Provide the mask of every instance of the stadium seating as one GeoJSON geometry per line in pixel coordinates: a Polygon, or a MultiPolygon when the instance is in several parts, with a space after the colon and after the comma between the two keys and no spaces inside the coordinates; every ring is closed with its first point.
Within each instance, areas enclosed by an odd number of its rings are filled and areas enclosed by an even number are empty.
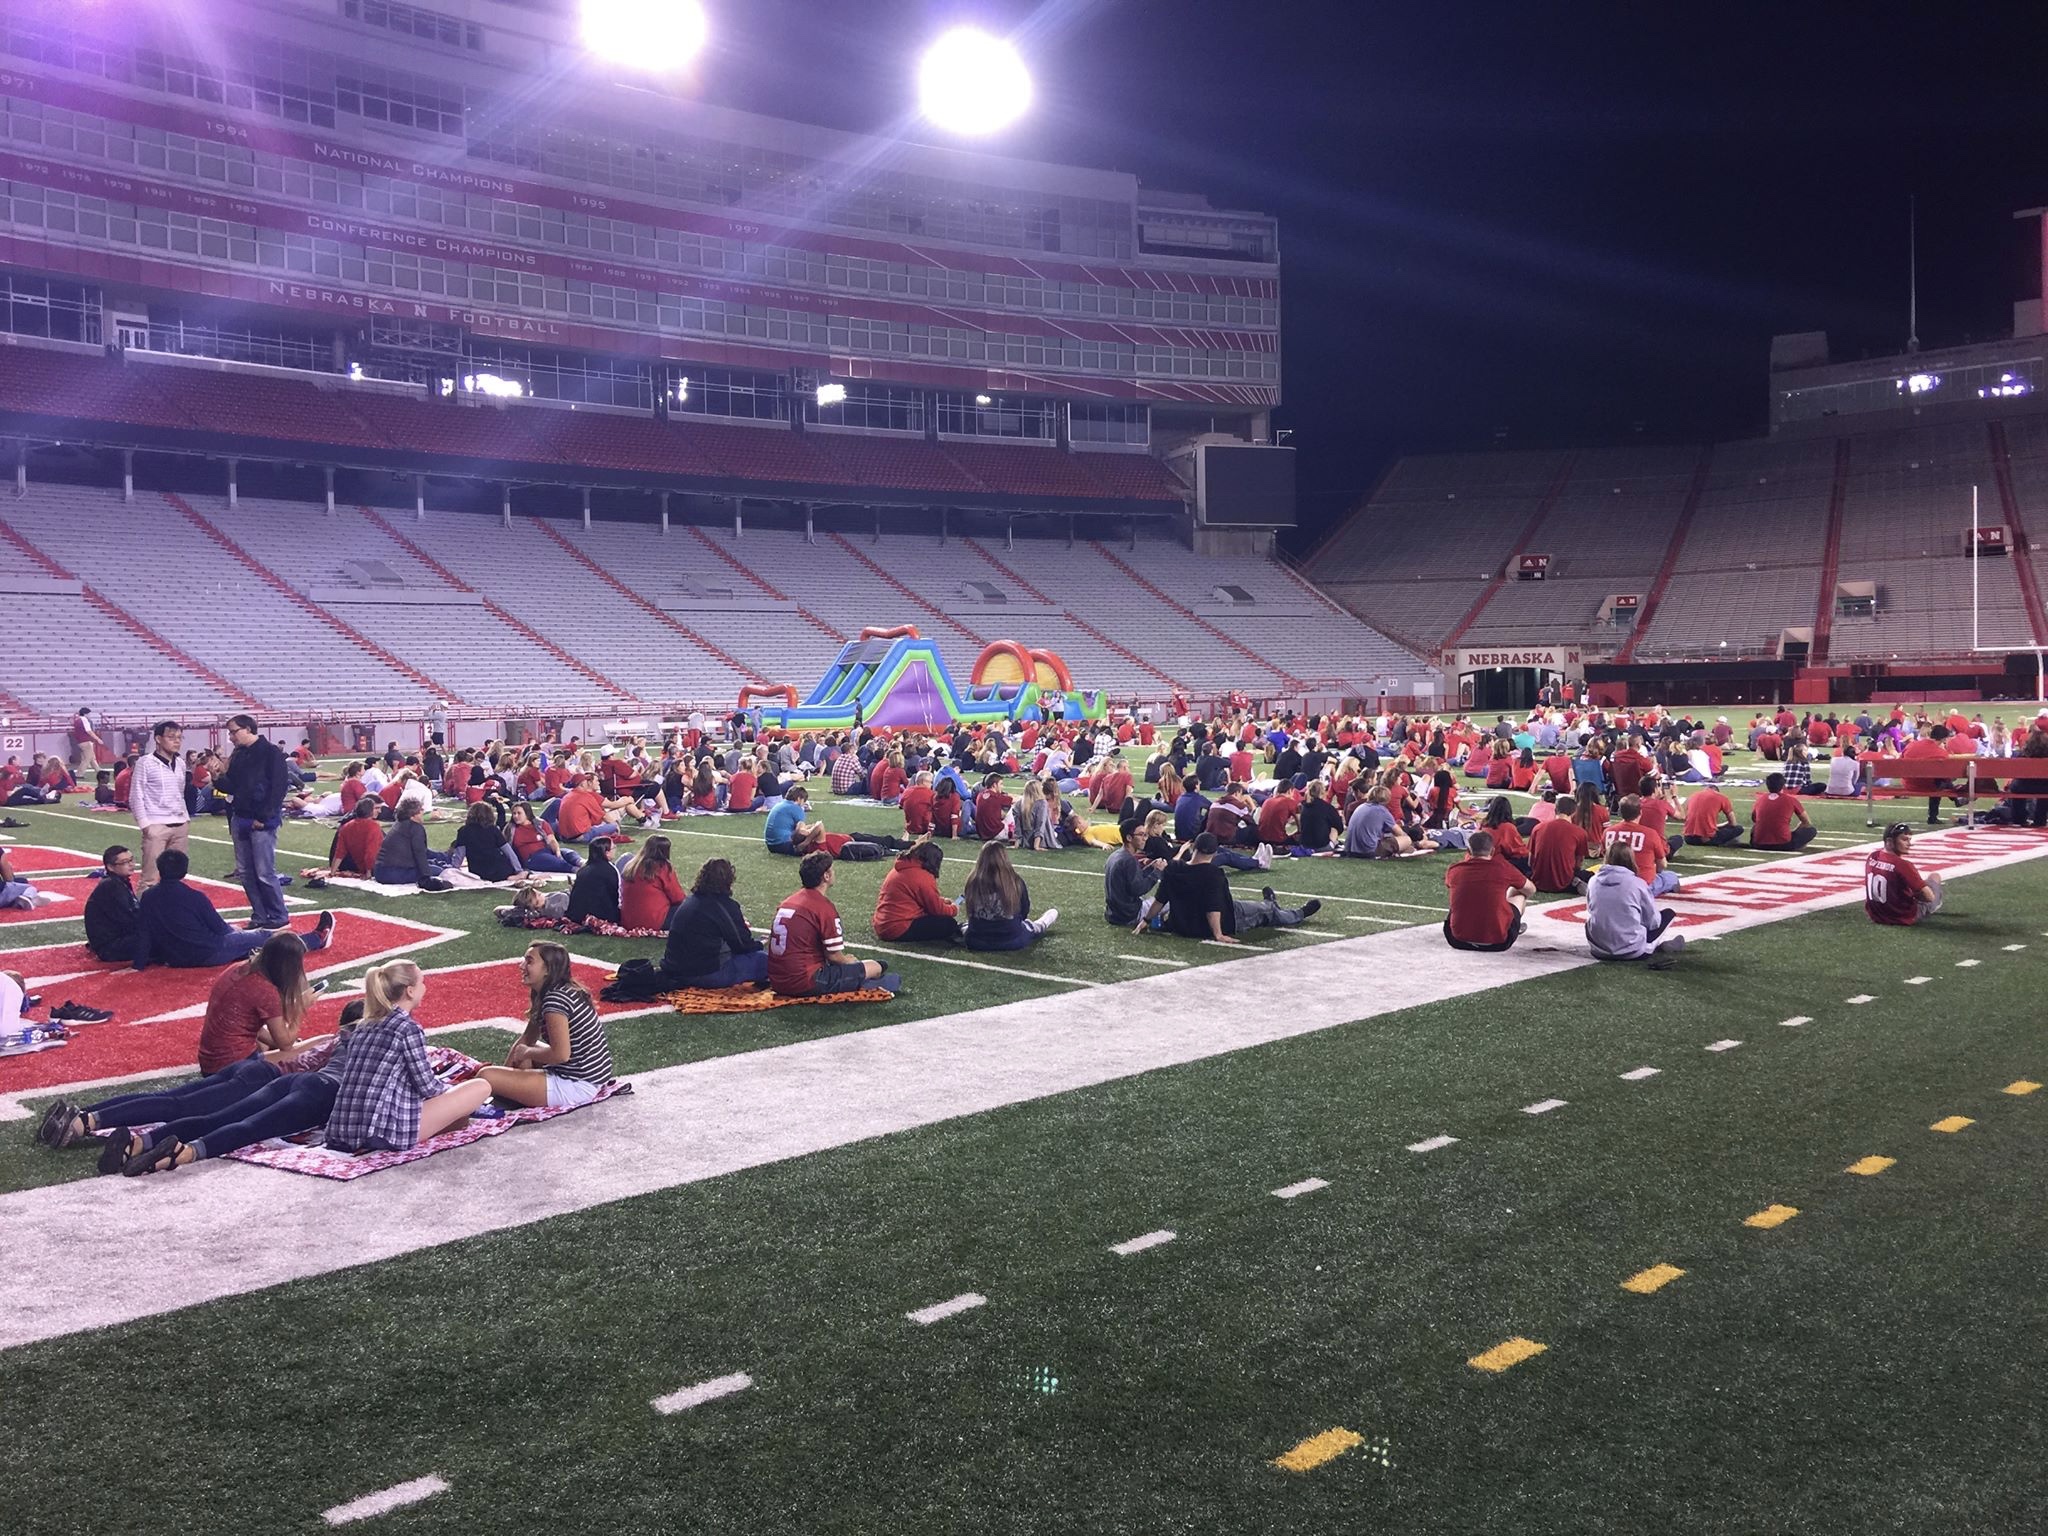
{"type": "Polygon", "coordinates": [[[807,435],[807,439],[833,462],[838,483],[947,494],[975,494],[985,488],[949,457],[924,442],[914,439],[818,432],[807,435]]]}
{"type": "Polygon", "coordinates": [[[1077,452],[1074,459],[1101,488],[1112,496],[1139,501],[1184,502],[1189,496],[1188,487],[1162,462],[1145,453],[1077,452]]]}
{"type": "MultiPolygon", "coordinates": [[[[391,442],[353,410],[350,401],[363,398],[363,392],[347,390],[337,379],[336,387],[323,389],[306,379],[278,372],[256,375],[180,365],[134,365],[127,372],[143,374],[197,429],[234,436],[388,450],[391,442]]],[[[410,401],[394,400],[393,405],[412,405],[410,401]]]]}
{"type": "Polygon", "coordinates": [[[960,467],[984,490],[1006,494],[1073,499],[1100,499],[1104,488],[1073,456],[1053,448],[992,443],[943,442],[938,450],[960,467]]]}
{"type": "Polygon", "coordinates": [[[467,405],[450,401],[435,401],[357,391],[348,397],[348,407],[393,446],[413,452],[496,463],[515,462],[560,463],[560,456],[524,425],[534,413],[511,406],[467,405]]]}
{"type": "Polygon", "coordinates": [[[16,413],[56,419],[189,430],[196,424],[162,393],[155,370],[128,368],[97,355],[24,346],[0,346],[0,413],[16,413]]]}
{"type": "Polygon", "coordinates": [[[716,463],[693,445],[686,429],[639,414],[620,414],[599,410],[564,410],[535,408],[522,412],[521,425],[555,457],[568,463],[613,470],[668,475],[713,475],[721,472],[716,463]]]}

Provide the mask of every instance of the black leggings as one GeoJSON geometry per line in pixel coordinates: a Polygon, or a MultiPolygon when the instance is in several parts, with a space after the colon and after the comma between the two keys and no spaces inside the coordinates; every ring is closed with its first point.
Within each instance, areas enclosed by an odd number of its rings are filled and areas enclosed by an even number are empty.
{"type": "Polygon", "coordinates": [[[908,928],[899,938],[889,942],[910,941],[959,941],[964,933],[956,919],[940,914],[922,914],[910,921],[908,928]]]}

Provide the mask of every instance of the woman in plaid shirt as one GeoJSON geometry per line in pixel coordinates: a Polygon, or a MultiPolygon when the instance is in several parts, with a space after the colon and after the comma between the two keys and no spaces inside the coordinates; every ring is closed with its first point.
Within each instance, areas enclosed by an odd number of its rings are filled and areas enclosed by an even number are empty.
{"type": "Polygon", "coordinates": [[[422,970],[410,960],[395,960],[369,970],[364,981],[368,1018],[351,1036],[327,1131],[327,1145],[340,1151],[355,1152],[404,1150],[466,1119],[487,1101],[492,1090],[481,1078],[451,1088],[434,1075],[428,1061],[423,1030],[412,1013],[424,999],[426,986],[422,970]]]}

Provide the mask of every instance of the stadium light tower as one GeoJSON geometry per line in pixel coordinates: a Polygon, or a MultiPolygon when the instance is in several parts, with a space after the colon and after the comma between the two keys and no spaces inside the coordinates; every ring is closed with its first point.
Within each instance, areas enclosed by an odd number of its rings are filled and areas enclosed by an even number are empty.
{"type": "Polygon", "coordinates": [[[704,48],[709,34],[708,17],[701,0],[581,0],[581,38],[588,51],[606,61],[654,73],[677,70],[691,63],[704,48]]]}
{"type": "Polygon", "coordinates": [[[974,137],[992,134],[1010,126],[1030,108],[1033,92],[1031,76],[1015,48],[1006,40],[969,26],[946,31],[923,55],[918,74],[920,111],[927,120],[947,132],[974,137]]]}

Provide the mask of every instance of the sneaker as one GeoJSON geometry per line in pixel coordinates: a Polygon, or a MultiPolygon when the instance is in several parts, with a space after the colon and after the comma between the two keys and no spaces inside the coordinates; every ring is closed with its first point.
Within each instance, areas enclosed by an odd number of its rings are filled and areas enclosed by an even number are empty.
{"type": "Polygon", "coordinates": [[[1262,870],[1269,870],[1272,866],[1274,855],[1274,850],[1270,844],[1262,843],[1257,846],[1255,857],[1258,867],[1262,870]]]}
{"type": "Polygon", "coordinates": [[[472,1111],[470,1118],[475,1120],[488,1121],[503,1119],[508,1113],[503,1107],[492,1101],[486,1101],[483,1105],[472,1111]]]}
{"type": "Polygon", "coordinates": [[[1312,917],[1321,910],[1323,903],[1318,899],[1310,899],[1301,907],[1301,915],[1304,920],[1312,917]]]}
{"type": "Polygon", "coordinates": [[[1261,897],[1265,902],[1277,904],[1275,889],[1269,886],[1261,887],[1261,897]]]}
{"type": "Polygon", "coordinates": [[[1056,907],[1046,909],[1037,923],[1038,931],[1042,933],[1052,927],[1057,920],[1059,913],[1056,907]]]}
{"type": "Polygon", "coordinates": [[[314,933],[324,940],[330,939],[338,922],[335,913],[330,910],[321,912],[316,922],[314,933]]]}
{"type": "Polygon", "coordinates": [[[899,993],[902,983],[902,978],[899,973],[891,972],[886,972],[873,983],[874,986],[889,993],[893,996],[899,993]]]}
{"type": "Polygon", "coordinates": [[[111,1010],[99,1009],[81,1005],[67,999],[64,1003],[50,1010],[51,1020],[71,1024],[98,1024],[108,1022],[115,1017],[111,1010]]]}

